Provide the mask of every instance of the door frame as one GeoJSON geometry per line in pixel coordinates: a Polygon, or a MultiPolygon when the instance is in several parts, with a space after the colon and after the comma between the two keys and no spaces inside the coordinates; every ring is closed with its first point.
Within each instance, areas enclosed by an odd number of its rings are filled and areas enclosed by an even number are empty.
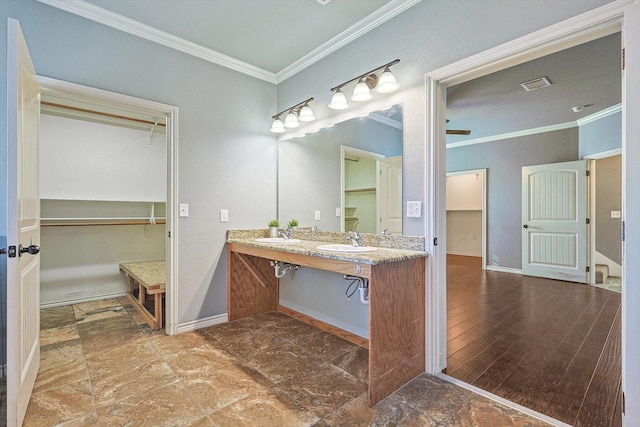
{"type": "MultiPolygon", "coordinates": [[[[447,321],[446,302],[446,142],[445,128],[446,118],[446,87],[461,83],[621,31],[623,42],[628,49],[631,44],[625,37],[626,32],[637,34],[636,26],[640,18],[640,7],[635,0],[618,0],[611,3],[529,34],[433,71],[425,74],[426,114],[425,137],[426,141],[425,160],[426,168],[425,205],[432,219],[425,221],[426,250],[430,255],[432,268],[427,271],[425,295],[429,305],[425,312],[427,328],[426,345],[426,371],[438,376],[446,366],[446,325],[447,321]],[[622,24],[626,14],[632,18],[633,26],[630,31],[622,24]]],[[[631,64],[625,72],[622,85],[623,113],[622,121],[623,173],[623,208],[626,204],[626,136],[630,127],[626,121],[627,110],[633,110],[635,105],[627,95],[638,61],[634,51],[627,54],[626,63],[631,64]]],[[[622,316],[623,392],[627,392],[627,402],[631,401],[629,394],[636,396],[639,386],[636,382],[625,380],[631,374],[626,368],[625,360],[638,346],[634,344],[630,350],[626,348],[626,296],[623,290],[622,316]],[[630,389],[625,389],[625,383],[631,384],[630,389]]],[[[502,399],[498,399],[511,407],[516,407],[515,403],[502,399]]],[[[629,275],[623,269],[623,289],[626,287],[624,277],[629,275]]],[[[629,422],[629,407],[623,422],[629,422]]],[[[482,394],[491,395],[481,390],[474,390],[482,394]]],[[[623,243],[623,257],[625,249],[628,243],[623,243]]],[[[467,383],[460,384],[472,388],[467,383]]]]}
{"type": "Polygon", "coordinates": [[[589,198],[590,202],[589,207],[589,214],[591,231],[589,239],[589,265],[590,269],[589,280],[589,284],[594,285],[596,284],[596,225],[597,221],[596,214],[596,183],[597,177],[596,160],[616,156],[622,154],[622,148],[618,148],[583,156],[584,159],[589,161],[590,164],[589,169],[591,172],[591,182],[589,193],[589,198]]]}
{"type": "MultiPolygon", "coordinates": [[[[473,175],[480,175],[482,178],[482,229],[481,244],[482,246],[481,251],[482,263],[481,265],[483,270],[487,269],[486,255],[487,243],[487,168],[479,169],[458,171],[446,172],[446,177],[454,176],[473,175]]],[[[445,193],[445,218],[446,216],[446,191],[445,193]]]]}
{"type": "Polygon", "coordinates": [[[139,109],[143,109],[166,116],[167,173],[166,226],[166,295],[165,332],[169,335],[175,335],[178,331],[178,259],[177,255],[178,249],[177,223],[176,218],[178,194],[178,107],[153,101],[55,79],[43,76],[38,76],[38,80],[43,93],[50,92],[62,93],[87,98],[93,101],[101,102],[139,109]]]}
{"type": "Polygon", "coordinates": [[[340,228],[341,232],[345,232],[345,223],[344,219],[345,213],[345,161],[347,153],[352,153],[359,156],[373,159],[378,160],[386,157],[384,155],[379,153],[349,146],[347,145],[341,145],[341,163],[340,167],[341,173],[341,212],[340,210],[341,221],[340,219],[341,226],[340,228]]]}

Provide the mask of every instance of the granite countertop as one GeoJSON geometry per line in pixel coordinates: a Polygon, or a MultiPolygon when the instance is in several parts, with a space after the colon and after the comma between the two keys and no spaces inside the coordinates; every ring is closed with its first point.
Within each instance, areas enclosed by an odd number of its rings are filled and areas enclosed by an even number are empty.
{"type": "Polygon", "coordinates": [[[388,248],[378,247],[377,251],[369,252],[340,252],[320,251],[317,246],[325,244],[338,243],[334,241],[304,240],[294,243],[269,243],[259,242],[254,239],[261,236],[253,237],[240,236],[227,238],[227,243],[231,243],[284,252],[311,256],[321,258],[372,265],[386,263],[402,261],[410,259],[426,257],[427,253],[422,251],[407,249],[388,248]]]}

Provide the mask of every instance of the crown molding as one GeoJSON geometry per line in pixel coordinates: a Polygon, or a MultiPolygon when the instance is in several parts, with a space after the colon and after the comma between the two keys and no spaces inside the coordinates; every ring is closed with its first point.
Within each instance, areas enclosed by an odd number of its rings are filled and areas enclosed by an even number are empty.
{"type": "Polygon", "coordinates": [[[599,120],[611,115],[618,113],[622,111],[622,104],[617,104],[610,107],[597,112],[588,116],[576,120],[578,126],[582,126],[589,123],[599,120]]]}
{"type": "Polygon", "coordinates": [[[123,16],[105,9],[88,3],[82,0],[38,0],[39,2],[113,28],[153,42],[182,52],[201,59],[268,82],[276,84],[275,74],[245,62],[236,59],[200,45],[123,16]]]}
{"type": "Polygon", "coordinates": [[[392,0],[387,4],[368,16],[339,34],[293,63],[276,73],[276,83],[280,83],[298,73],[327,56],[372,30],[399,14],[420,2],[422,0],[392,0]]]}
{"type": "Polygon", "coordinates": [[[577,127],[577,123],[573,121],[564,123],[540,127],[502,134],[479,138],[446,144],[446,149],[461,147],[466,146],[501,140],[508,139],[537,134],[577,127]]]}
{"type": "Polygon", "coordinates": [[[289,78],[363,35],[421,1],[422,0],[393,0],[373,13],[277,73],[273,73],[190,41],[179,37],[81,0],[36,0],[42,3],[113,28],[207,61],[274,84],[279,83],[289,78]]]}
{"type": "Polygon", "coordinates": [[[369,114],[367,118],[397,129],[402,130],[402,124],[400,121],[389,118],[380,114],[376,112],[372,112],[374,113],[369,114]]]}

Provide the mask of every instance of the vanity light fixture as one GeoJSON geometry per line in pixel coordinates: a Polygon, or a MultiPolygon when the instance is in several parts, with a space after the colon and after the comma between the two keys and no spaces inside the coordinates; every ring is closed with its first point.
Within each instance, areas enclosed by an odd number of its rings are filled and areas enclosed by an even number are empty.
{"type": "Polygon", "coordinates": [[[341,110],[346,109],[348,108],[348,104],[345,96],[340,87],[335,92],[332,98],[330,103],[328,105],[329,108],[336,110],[341,110]]]}
{"type": "Polygon", "coordinates": [[[328,108],[339,110],[348,108],[346,98],[342,90],[343,87],[352,82],[357,80],[358,82],[354,89],[351,100],[357,102],[363,102],[372,99],[371,89],[375,88],[378,93],[384,94],[393,92],[400,87],[389,67],[399,63],[400,59],[395,60],[383,65],[347,81],[331,89],[334,94],[328,108]],[[381,70],[383,71],[379,78],[376,73],[381,70]]]}
{"type": "Polygon", "coordinates": [[[272,116],[273,122],[270,131],[276,133],[283,133],[290,129],[296,128],[300,126],[300,122],[306,122],[313,121],[315,118],[313,111],[308,104],[315,99],[312,97],[307,99],[272,116]],[[284,122],[279,117],[286,113],[284,122]]]}
{"type": "Polygon", "coordinates": [[[284,123],[285,128],[290,128],[288,129],[300,127],[300,125],[297,114],[295,112],[291,111],[286,115],[284,123]]]}

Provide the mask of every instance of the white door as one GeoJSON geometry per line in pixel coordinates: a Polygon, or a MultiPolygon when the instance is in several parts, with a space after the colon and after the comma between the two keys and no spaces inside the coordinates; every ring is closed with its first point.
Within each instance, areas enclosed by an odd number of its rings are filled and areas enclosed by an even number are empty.
{"type": "Polygon", "coordinates": [[[18,22],[9,18],[8,27],[7,71],[8,165],[8,225],[7,238],[10,251],[7,261],[7,421],[9,426],[21,426],[39,367],[39,290],[40,258],[37,254],[40,237],[40,204],[38,188],[38,130],[40,106],[40,96],[34,68],[18,22]]]}
{"type": "Polygon", "coordinates": [[[377,194],[377,203],[378,221],[377,232],[379,233],[386,229],[395,234],[402,234],[402,156],[386,158],[377,161],[377,176],[378,182],[376,196],[377,194]]]}
{"type": "Polygon", "coordinates": [[[587,282],[587,240],[588,236],[587,201],[587,160],[522,167],[522,270],[525,275],[536,276],[583,283],[587,282]]]}

